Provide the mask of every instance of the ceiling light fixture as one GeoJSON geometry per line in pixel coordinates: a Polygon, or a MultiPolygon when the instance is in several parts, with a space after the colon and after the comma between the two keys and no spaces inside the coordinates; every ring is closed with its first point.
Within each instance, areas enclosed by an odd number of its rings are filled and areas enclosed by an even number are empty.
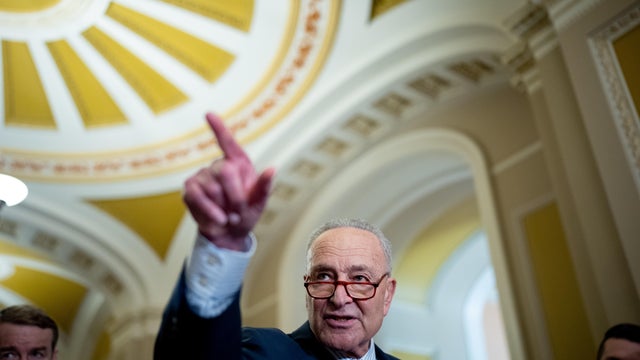
{"type": "Polygon", "coordinates": [[[26,197],[28,193],[28,189],[25,183],[15,177],[3,174],[0,174],[0,209],[5,206],[12,206],[17,204],[23,201],[26,197]]]}

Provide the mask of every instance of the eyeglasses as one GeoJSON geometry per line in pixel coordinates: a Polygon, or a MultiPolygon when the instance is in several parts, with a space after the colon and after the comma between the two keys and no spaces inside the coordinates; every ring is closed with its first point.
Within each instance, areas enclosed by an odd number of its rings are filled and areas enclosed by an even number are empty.
{"type": "Polygon", "coordinates": [[[388,273],[383,275],[377,283],[365,282],[335,281],[323,281],[305,282],[304,285],[309,295],[310,296],[315,299],[326,299],[331,298],[334,294],[338,285],[344,286],[348,296],[355,300],[365,300],[373,298],[376,294],[376,290],[384,278],[389,275],[388,273]]]}

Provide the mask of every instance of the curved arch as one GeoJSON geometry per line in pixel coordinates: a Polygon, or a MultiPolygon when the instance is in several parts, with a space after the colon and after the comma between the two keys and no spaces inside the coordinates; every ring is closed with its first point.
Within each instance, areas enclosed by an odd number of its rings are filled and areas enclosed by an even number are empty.
{"type": "Polygon", "coordinates": [[[387,90],[398,84],[428,73],[439,73],[457,60],[489,54],[493,56],[500,54],[503,48],[510,44],[510,39],[498,28],[482,24],[475,24],[436,30],[426,29],[398,42],[392,42],[385,48],[376,53],[356,59],[349,59],[341,64],[340,74],[324,82],[310,93],[307,102],[314,105],[310,107],[303,105],[272,131],[273,136],[261,138],[250,144],[248,149],[257,164],[283,164],[293,155],[304,152],[310,143],[314,143],[314,138],[329,131],[358,109],[365,107],[381,95],[382,89],[387,90]],[[296,137],[286,142],[276,142],[280,134],[286,132],[295,133],[296,137]],[[306,121],[301,119],[314,119],[314,121],[306,121]]]}
{"type": "Polygon", "coordinates": [[[124,256],[122,251],[116,248],[109,237],[115,235],[101,230],[97,224],[80,223],[75,220],[78,216],[70,208],[71,204],[52,203],[41,198],[34,191],[23,204],[2,215],[15,226],[14,235],[9,238],[18,245],[46,253],[56,261],[56,266],[90,284],[99,285],[99,291],[104,293],[106,303],[114,307],[140,306],[145,306],[149,297],[147,287],[138,264],[124,256]],[[44,240],[38,248],[36,237],[44,240]]]}
{"type": "Polygon", "coordinates": [[[291,270],[304,268],[306,241],[302,241],[314,227],[329,217],[340,216],[362,216],[384,227],[399,213],[399,207],[407,207],[415,193],[432,193],[436,190],[443,190],[445,184],[432,189],[438,179],[451,172],[464,173],[465,167],[472,179],[480,213],[481,222],[489,243],[505,317],[506,326],[511,334],[510,345],[513,356],[518,359],[522,353],[520,329],[517,325],[513,291],[507,268],[503,241],[498,222],[489,170],[482,151],[473,140],[459,132],[442,128],[419,130],[397,136],[380,144],[355,161],[320,191],[315,197],[292,232],[284,252],[279,278],[279,322],[284,329],[294,327],[304,319],[303,296],[290,296],[297,292],[301,274],[291,270]],[[386,192],[372,201],[359,202],[354,200],[353,192],[357,189],[357,194],[370,193],[372,189],[378,189],[386,184],[393,184],[386,187],[386,192]],[[406,179],[417,176],[419,181],[412,181],[406,179]],[[391,206],[398,198],[402,203],[391,206]],[[418,172],[410,170],[418,167],[422,170],[418,172]]]}

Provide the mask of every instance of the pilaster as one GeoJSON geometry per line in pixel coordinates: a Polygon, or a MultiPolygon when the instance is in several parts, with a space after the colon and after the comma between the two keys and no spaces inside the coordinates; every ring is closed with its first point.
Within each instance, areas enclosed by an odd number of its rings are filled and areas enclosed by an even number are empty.
{"type": "MultiPolygon", "coordinates": [[[[567,48],[565,32],[570,30],[590,16],[601,10],[605,3],[598,0],[556,0],[531,2],[515,13],[505,23],[517,40],[503,56],[503,62],[513,70],[512,84],[527,93],[539,134],[554,193],[554,200],[557,204],[583,302],[585,307],[591,334],[595,343],[602,335],[603,328],[615,318],[627,317],[634,318],[637,298],[621,244],[620,237],[602,179],[603,175],[596,161],[597,149],[593,148],[585,122],[584,111],[577,97],[579,89],[575,82],[576,77],[585,74],[571,74],[570,61],[590,62],[587,54],[578,54],[567,48]]],[[[538,324],[531,325],[530,332],[542,336],[544,332],[538,324]]],[[[574,40],[587,43],[587,35],[574,40]]],[[[553,338],[553,329],[546,328],[546,332],[553,338]]],[[[601,23],[592,23],[592,29],[598,28],[601,23]]],[[[557,339],[551,339],[551,343],[561,341],[557,339]]],[[[545,343],[539,340],[534,345],[545,343]]]]}

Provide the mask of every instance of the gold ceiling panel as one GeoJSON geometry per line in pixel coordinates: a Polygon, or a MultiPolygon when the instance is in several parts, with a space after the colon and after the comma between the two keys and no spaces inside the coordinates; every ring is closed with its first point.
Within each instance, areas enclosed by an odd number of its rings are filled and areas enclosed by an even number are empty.
{"type": "Polygon", "coordinates": [[[169,193],[142,197],[102,200],[93,200],[89,202],[122,222],[130,229],[139,235],[157,255],[160,259],[164,259],[173,239],[176,230],[185,214],[185,208],[182,202],[182,195],[179,191],[169,193]]]}
{"type": "Polygon", "coordinates": [[[1,246],[0,254],[5,255],[35,260],[47,262],[53,264],[53,262],[46,256],[22,246],[17,245],[11,242],[4,241],[0,237],[0,248],[1,246]]]}
{"type": "Polygon", "coordinates": [[[187,97],[170,82],[124,47],[94,26],[83,33],[84,37],[100,52],[123,77],[153,111],[157,114],[172,108],[186,101],[187,97]]]}
{"type": "Polygon", "coordinates": [[[163,0],[163,1],[213,19],[243,31],[247,32],[250,28],[253,16],[254,0],[163,0]]]}
{"type": "Polygon", "coordinates": [[[8,288],[22,297],[32,302],[36,305],[42,308],[56,320],[63,331],[70,333],[76,314],[83,301],[88,289],[76,282],[45,272],[19,266],[16,265],[14,274],[4,280],[0,281],[0,285],[8,288]]]}
{"type": "Polygon", "coordinates": [[[164,23],[117,4],[111,3],[106,14],[173,56],[209,82],[213,82],[224,73],[234,60],[233,55],[200,39],[164,23]]]}
{"type": "Polygon", "coordinates": [[[83,120],[85,127],[90,128],[107,125],[115,125],[127,123],[126,118],[114,101],[84,62],[76,53],[66,40],[60,40],[46,44],[47,45],[73,98],[79,112],[83,120]]]}
{"type": "Polygon", "coordinates": [[[407,0],[372,0],[370,19],[372,20],[381,15],[385,13],[395,7],[405,2],[407,0]]]}
{"type": "Polygon", "coordinates": [[[0,11],[13,12],[29,12],[40,11],[52,7],[60,2],[60,0],[0,0],[0,11]]]}
{"type": "Polygon", "coordinates": [[[15,126],[28,126],[46,128],[55,128],[56,126],[42,83],[27,44],[22,42],[2,41],[2,52],[4,83],[5,124],[15,126]]]}

